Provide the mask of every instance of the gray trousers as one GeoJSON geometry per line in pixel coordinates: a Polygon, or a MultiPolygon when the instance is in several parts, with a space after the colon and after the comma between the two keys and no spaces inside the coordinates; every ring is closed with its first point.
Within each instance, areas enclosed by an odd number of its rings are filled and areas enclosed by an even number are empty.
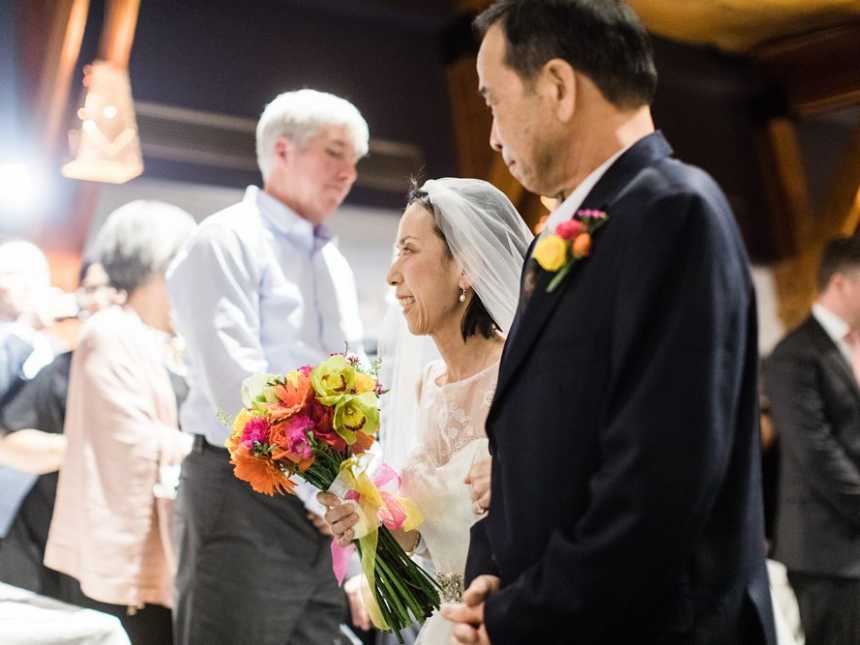
{"type": "Polygon", "coordinates": [[[247,483],[234,478],[226,450],[198,441],[183,465],[177,501],[177,539],[179,553],[174,614],[174,640],[177,645],[323,645],[339,643],[339,625],[347,615],[345,596],[336,583],[331,568],[330,539],[322,536],[307,519],[303,504],[293,496],[270,497],[253,492],[247,483]]]}
{"type": "Polygon", "coordinates": [[[806,645],[860,645],[860,579],[830,577],[805,574],[789,571],[788,576],[797,598],[806,645]]]}

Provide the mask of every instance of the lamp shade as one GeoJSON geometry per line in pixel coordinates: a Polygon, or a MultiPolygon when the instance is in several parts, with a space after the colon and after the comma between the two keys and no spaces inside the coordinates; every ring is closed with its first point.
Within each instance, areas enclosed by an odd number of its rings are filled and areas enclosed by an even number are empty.
{"type": "Polygon", "coordinates": [[[143,164],[128,71],[104,61],[96,61],[85,69],[83,99],[77,113],[81,126],[69,132],[70,143],[73,159],[62,167],[62,174],[70,178],[111,183],[123,183],[143,173],[143,164]]]}

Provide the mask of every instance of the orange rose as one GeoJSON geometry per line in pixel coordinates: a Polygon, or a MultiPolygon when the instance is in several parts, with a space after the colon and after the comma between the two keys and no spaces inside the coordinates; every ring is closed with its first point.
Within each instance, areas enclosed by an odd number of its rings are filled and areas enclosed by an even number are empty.
{"type": "Polygon", "coordinates": [[[578,259],[583,258],[588,256],[591,248],[592,239],[589,233],[581,233],[574,241],[572,247],[574,257],[578,259]]]}
{"type": "Polygon", "coordinates": [[[360,454],[366,452],[374,443],[374,438],[361,431],[356,431],[356,440],[352,447],[353,454],[360,454]]]}

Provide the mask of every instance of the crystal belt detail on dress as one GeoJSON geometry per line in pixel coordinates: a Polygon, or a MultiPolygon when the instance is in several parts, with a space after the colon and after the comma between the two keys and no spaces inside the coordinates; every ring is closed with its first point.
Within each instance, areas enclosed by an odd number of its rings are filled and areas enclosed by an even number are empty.
{"type": "Polygon", "coordinates": [[[443,602],[461,602],[464,589],[464,578],[463,574],[455,573],[442,573],[437,575],[437,580],[439,584],[441,591],[440,595],[443,602]]]}

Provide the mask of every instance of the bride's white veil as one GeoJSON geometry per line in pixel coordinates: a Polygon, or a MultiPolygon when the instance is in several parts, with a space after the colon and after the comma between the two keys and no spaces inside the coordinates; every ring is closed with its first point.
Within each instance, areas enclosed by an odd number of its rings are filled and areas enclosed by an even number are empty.
{"type": "MultiPolygon", "coordinates": [[[[533,236],[510,200],[490,183],[477,179],[446,178],[426,181],[413,195],[420,202],[431,207],[436,225],[442,233],[455,261],[461,265],[476,294],[502,334],[509,330],[518,304],[520,275],[527,250],[533,236]]],[[[399,470],[418,443],[418,419],[417,388],[424,368],[438,353],[429,337],[416,337],[410,333],[401,312],[389,307],[380,342],[380,356],[382,360],[382,380],[390,389],[383,406],[382,423],[382,445],[385,462],[399,470]]]]}

